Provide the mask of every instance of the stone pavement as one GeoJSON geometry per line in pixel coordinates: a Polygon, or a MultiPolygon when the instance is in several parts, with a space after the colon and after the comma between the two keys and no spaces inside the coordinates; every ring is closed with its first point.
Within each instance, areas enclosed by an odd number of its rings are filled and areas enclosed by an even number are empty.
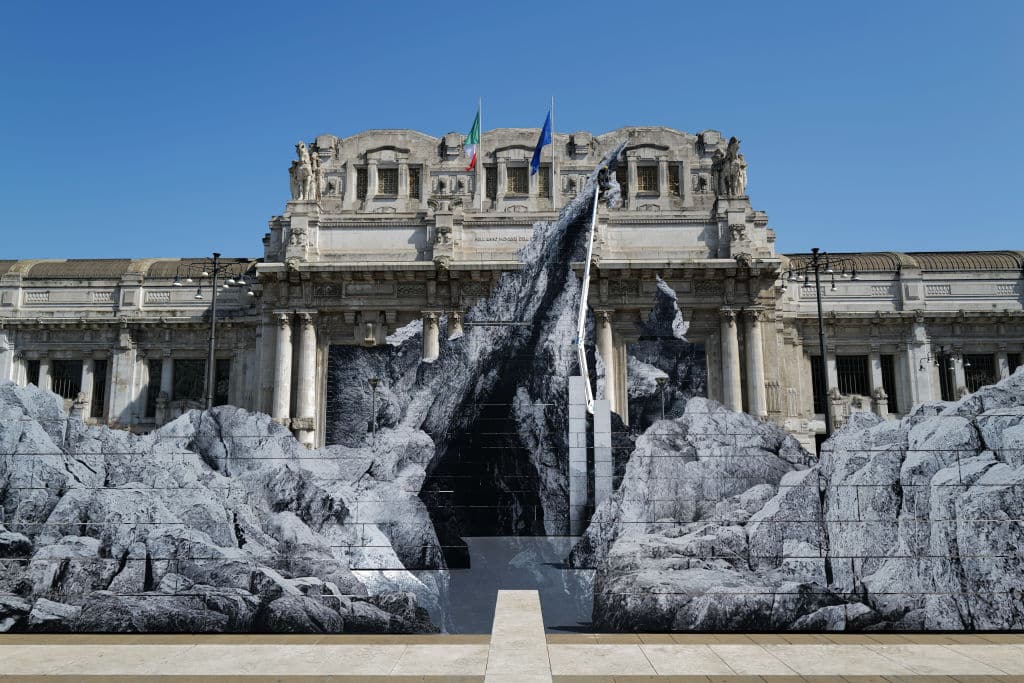
{"type": "Polygon", "coordinates": [[[0,681],[101,683],[196,683],[326,683],[363,681],[529,683],[698,683],[786,683],[804,681],[819,683],[879,683],[883,682],[972,683],[1007,681],[1024,683],[1024,635],[968,635],[658,634],[544,635],[539,598],[535,591],[500,591],[491,635],[384,636],[372,635],[305,635],[133,636],[0,634],[0,681]]]}

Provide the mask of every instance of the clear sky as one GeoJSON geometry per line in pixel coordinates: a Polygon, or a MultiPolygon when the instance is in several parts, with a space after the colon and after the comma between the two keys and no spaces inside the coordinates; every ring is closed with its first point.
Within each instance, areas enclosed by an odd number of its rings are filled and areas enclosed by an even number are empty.
{"type": "Polygon", "coordinates": [[[484,99],[484,127],[541,126],[552,94],[556,97],[556,130],[605,131],[625,125],[663,125],[693,132],[711,128],[739,137],[750,168],[749,194],[755,207],[768,212],[779,250],[940,250],[1024,248],[1020,202],[1024,145],[1021,141],[1024,2],[1010,2],[587,2],[444,3],[392,2],[75,2],[5,2],[0,10],[0,258],[72,258],[261,254],[267,218],[283,211],[294,142],[328,132],[342,137],[367,128],[414,128],[435,135],[468,129],[479,95],[484,99]]]}

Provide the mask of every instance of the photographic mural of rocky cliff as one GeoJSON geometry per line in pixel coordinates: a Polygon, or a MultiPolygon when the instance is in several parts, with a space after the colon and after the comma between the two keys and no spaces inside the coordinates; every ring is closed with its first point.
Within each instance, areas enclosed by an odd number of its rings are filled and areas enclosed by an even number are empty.
{"type": "MultiPolygon", "coordinates": [[[[327,447],[308,450],[267,416],[227,406],[189,413],[145,436],[88,425],[57,396],[32,387],[0,386],[0,631],[163,632],[429,632],[452,627],[451,610],[467,582],[451,578],[490,545],[479,536],[564,536],[568,533],[567,384],[576,367],[574,339],[580,284],[570,264],[580,258],[597,172],[556,222],[540,223],[520,254],[523,270],[506,274],[458,320],[440,319],[442,345],[436,361],[422,361],[420,322],[400,329],[378,348],[331,347],[327,386],[327,447]]],[[[781,429],[707,401],[704,350],[685,341],[686,326],[671,289],[659,281],[651,313],[629,353],[631,431],[613,416],[616,492],[594,510],[589,527],[566,558],[567,566],[593,569],[558,584],[561,592],[592,591],[594,630],[792,630],[1021,629],[1024,622],[1024,371],[955,403],[926,405],[899,421],[858,415],[826,445],[818,460],[781,429]]],[[[500,546],[509,566],[543,562],[535,576],[558,574],[549,544],[500,546]]],[[[591,361],[600,394],[602,365],[598,356],[591,361]]],[[[576,614],[581,601],[575,593],[562,601],[576,614]]],[[[601,201],[616,201],[612,182],[601,201]]]]}

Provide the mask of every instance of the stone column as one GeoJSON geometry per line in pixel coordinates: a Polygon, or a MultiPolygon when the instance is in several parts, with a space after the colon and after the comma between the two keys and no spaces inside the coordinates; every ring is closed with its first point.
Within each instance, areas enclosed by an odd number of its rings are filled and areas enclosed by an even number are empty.
{"type": "Polygon", "coordinates": [[[959,354],[956,360],[950,359],[950,363],[953,365],[954,391],[954,401],[967,393],[965,371],[963,363],[962,352],[958,349],[954,352],[959,354]]]}
{"type": "Polygon", "coordinates": [[[38,386],[41,389],[49,391],[52,387],[51,376],[51,360],[45,355],[41,355],[39,361],[38,386]]]}
{"type": "Polygon", "coordinates": [[[874,390],[880,388],[884,389],[881,366],[880,353],[876,351],[870,351],[869,356],[870,389],[873,397],[874,390]]]}
{"type": "Polygon", "coordinates": [[[372,200],[377,195],[378,189],[378,170],[376,161],[370,160],[367,165],[367,190],[366,197],[367,201],[372,200]]]}
{"type": "Polygon", "coordinates": [[[587,449],[587,420],[585,378],[577,375],[569,378],[568,396],[569,420],[568,445],[569,449],[569,505],[570,535],[580,536],[586,527],[584,517],[588,494],[587,449]]]}
{"type": "Polygon", "coordinates": [[[939,399],[940,393],[937,378],[933,373],[934,367],[929,359],[932,354],[932,350],[926,326],[923,317],[917,317],[911,327],[910,341],[907,343],[905,357],[905,372],[909,382],[909,394],[910,404],[905,407],[906,413],[912,405],[939,399]]]}
{"type": "Polygon", "coordinates": [[[436,312],[423,312],[422,318],[423,324],[422,359],[425,362],[432,362],[437,359],[439,352],[439,336],[438,317],[436,312]]]}
{"type": "Polygon", "coordinates": [[[736,319],[736,311],[729,309],[721,309],[722,378],[723,392],[723,403],[727,408],[742,413],[742,397],[739,350],[736,319]]]}
{"type": "Polygon", "coordinates": [[[687,159],[681,162],[679,171],[680,195],[684,207],[691,207],[693,204],[693,191],[691,185],[691,168],[689,160],[687,159]]]}
{"type": "Polygon", "coordinates": [[[160,389],[159,393],[165,395],[168,400],[172,400],[173,394],[174,360],[169,351],[166,351],[161,366],[160,389]]]}
{"type": "Polygon", "coordinates": [[[0,329],[0,382],[7,380],[16,380],[15,373],[15,353],[14,346],[10,341],[9,335],[6,330],[0,329]]]}
{"type": "MultiPolygon", "coordinates": [[[[500,203],[504,199],[507,188],[507,166],[505,160],[499,158],[497,165],[496,201],[500,203]]],[[[478,154],[478,164],[480,160],[478,154]]]]}
{"type": "Polygon", "coordinates": [[[290,421],[290,413],[292,358],[292,347],[290,315],[282,312],[278,317],[277,323],[275,363],[272,412],[272,418],[280,424],[288,425],[290,421]]]}
{"type": "Polygon", "coordinates": [[[270,414],[272,410],[272,399],[275,371],[275,347],[276,325],[272,317],[265,316],[261,319],[258,343],[258,388],[256,404],[256,411],[270,414]]]}
{"type": "Polygon", "coordinates": [[[633,196],[637,194],[637,168],[636,161],[633,158],[627,159],[627,178],[628,192],[622,194],[623,206],[629,208],[633,208],[629,200],[633,196]]]}
{"type": "Polygon", "coordinates": [[[826,347],[826,356],[825,360],[826,376],[826,388],[829,392],[833,389],[838,390],[838,378],[836,358],[834,352],[826,347]]]}
{"type": "Polygon", "coordinates": [[[611,496],[613,489],[614,468],[612,455],[611,412],[609,400],[594,400],[594,503],[595,507],[611,496]]]}
{"type": "Polygon", "coordinates": [[[615,358],[613,340],[612,320],[613,310],[596,310],[595,316],[597,351],[600,355],[604,366],[604,397],[610,401],[611,409],[617,412],[617,395],[616,386],[617,374],[615,370],[615,358]]]}
{"type": "Polygon", "coordinates": [[[299,441],[308,447],[313,447],[315,435],[314,427],[316,399],[316,332],[312,316],[308,313],[301,313],[299,317],[300,321],[299,354],[297,386],[297,422],[296,435],[299,441]]]}
{"type": "Polygon", "coordinates": [[[996,360],[996,371],[997,379],[1007,379],[1010,375],[1010,369],[1009,365],[1008,352],[1003,350],[996,352],[995,362],[996,360]]]}
{"type": "Polygon", "coordinates": [[[135,422],[135,416],[132,411],[135,399],[137,360],[137,351],[130,332],[125,325],[120,331],[117,345],[112,351],[108,367],[109,378],[107,398],[108,404],[108,422],[129,426],[135,422]]]}
{"type": "Polygon", "coordinates": [[[401,161],[398,166],[398,195],[400,199],[405,200],[409,199],[409,167],[407,161],[401,161]]]}
{"type": "Polygon", "coordinates": [[[453,311],[448,318],[448,325],[449,339],[452,340],[464,336],[463,319],[463,314],[459,311],[453,311]]]}
{"type": "Polygon", "coordinates": [[[86,407],[85,413],[83,415],[83,419],[88,419],[91,406],[94,389],[95,369],[95,358],[88,356],[82,360],[82,373],[80,393],[83,396],[86,407]]]}
{"type": "Polygon", "coordinates": [[[348,159],[345,163],[345,183],[342,202],[343,210],[350,210],[354,208],[356,200],[357,172],[355,165],[352,159],[348,159]]]}
{"type": "Polygon", "coordinates": [[[746,315],[746,361],[748,400],[748,411],[751,415],[763,419],[768,416],[765,380],[765,368],[762,332],[760,323],[762,312],[757,310],[747,310],[746,315]]]}
{"type": "Polygon", "coordinates": [[[668,162],[665,158],[658,161],[658,184],[660,197],[665,198],[669,197],[668,172],[668,162]]]}

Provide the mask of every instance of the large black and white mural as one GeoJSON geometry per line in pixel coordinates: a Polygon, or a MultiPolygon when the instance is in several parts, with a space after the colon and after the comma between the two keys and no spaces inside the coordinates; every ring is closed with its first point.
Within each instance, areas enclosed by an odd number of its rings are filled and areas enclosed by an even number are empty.
{"type": "MultiPolygon", "coordinates": [[[[527,578],[541,587],[545,610],[579,628],[603,631],[1022,629],[1024,617],[1024,371],[957,402],[926,404],[898,421],[858,413],[814,457],[782,429],[708,401],[705,349],[689,342],[674,292],[660,280],[649,317],[628,349],[630,427],[613,423],[617,490],[592,510],[589,527],[579,539],[568,537],[567,384],[578,370],[575,352],[576,312],[582,287],[570,264],[579,257],[598,179],[596,171],[556,222],[539,223],[520,255],[523,268],[500,276],[489,296],[477,299],[458,328],[442,317],[438,358],[423,362],[419,322],[399,329],[380,347],[330,347],[326,396],[327,446],[308,450],[267,416],[228,406],[191,412],[145,436],[83,423],[81,409],[39,389],[0,383],[0,631],[147,632],[351,632],[412,633],[487,629],[480,611],[496,589],[527,578]]],[[[601,393],[601,358],[591,357],[596,392],[601,393]]]]}

